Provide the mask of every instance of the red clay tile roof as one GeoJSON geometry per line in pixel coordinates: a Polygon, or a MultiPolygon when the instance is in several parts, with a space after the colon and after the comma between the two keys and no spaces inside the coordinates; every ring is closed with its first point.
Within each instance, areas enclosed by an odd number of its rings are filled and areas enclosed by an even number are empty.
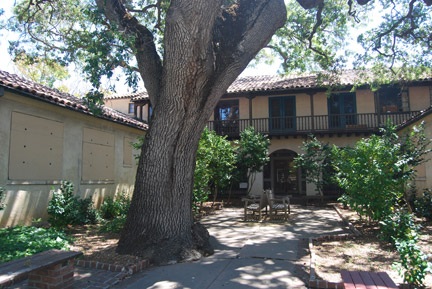
{"type": "MultiPolygon", "coordinates": [[[[365,84],[367,79],[372,76],[370,71],[343,70],[339,75],[331,75],[328,77],[319,77],[317,73],[310,73],[286,75],[272,75],[252,76],[242,77],[235,80],[227,90],[227,94],[250,92],[272,91],[285,90],[310,89],[325,88],[328,86],[352,86],[355,84],[365,84]]],[[[146,92],[129,94],[126,95],[112,96],[112,98],[129,98],[133,101],[148,99],[148,96],[146,92]]],[[[432,76],[427,76],[416,80],[418,82],[432,82],[432,76]]]]}
{"type": "Polygon", "coordinates": [[[125,99],[138,100],[148,99],[148,95],[147,92],[143,91],[143,92],[132,93],[119,95],[113,95],[104,97],[105,100],[125,99]]]}
{"type": "MultiPolygon", "coordinates": [[[[340,74],[336,75],[328,74],[330,76],[319,79],[319,78],[317,73],[309,73],[293,75],[278,75],[256,76],[251,76],[239,78],[228,88],[227,93],[253,92],[264,91],[290,90],[299,89],[306,89],[323,88],[329,86],[351,86],[355,84],[366,84],[367,78],[371,77],[371,72],[369,71],[343,70],[340,74]]],[[[432,75],[417,79],[416,81],[423,82],[428,82],[432,81],[432,75]]]]}
{"type": "Polygon", "coordinates": [[[0,70],[0,85],[11,90],[24,93],[32,98],[48,102],[52,104],[56,105],[90,115],[100,118],[109,120],[114,122],[144,130],[148,130],[148,125],[118,111],[104,106],[101,115],[97,116],[93,114],[89,107],[84,104],[83,100],[72,95],[58,90],[47,87],[24,78],[17,75],[0,70]]]}

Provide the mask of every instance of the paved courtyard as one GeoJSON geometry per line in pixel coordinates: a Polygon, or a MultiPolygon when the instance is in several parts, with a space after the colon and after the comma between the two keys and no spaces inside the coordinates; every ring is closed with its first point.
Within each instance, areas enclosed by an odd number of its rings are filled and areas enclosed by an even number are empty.
{"type": "MultiPolygon", "coordinates": [[[[208,229],[211,235],[211,242],[215,250],[215,254],[196,262],[188,263],[181,263],[167,266],[155,267],[134,275],[128,279],[119,282],[118,273],[95,269],[76,267],[74,287],[79,289],[114,288],[120,288],[139,289],[143,288],[162,289],[185,288],[195,289],[238,288],[306,288],[304,281],[296,273],[296,264],[301,254],[301,244],[305,239],[322,235],[340,234],[348,232],[335,211],[330,208],[322,208],[293,206],[289,221],[285,222],[276,221],[264,222],[243,221],[243,209],[237,208],[226,208],[204,218],[202,222],[208,229]]],[[[24,289],[28,288],[26,280],[12,287],[16,289],[24,289]]]]}
{"type": "Polygon", "coordinates": [[[215,254],[199,261],[152,268],[134,276],[130,279],[118,284],[115,288],[143,288],[162,289],[180,288],[203,289],[230,288],[306,288],[304,281],[297,277],[295,273],[295,263],[299,257],[299,243],[306,238],[324,235],[348,233],[347,228],[345,228],[336,212],[330,208],[319,208],[294,206],[289,222],[242,222],[243,210],[227,208],[205,218],[202,222],[209,229],[211,236],[211,241],[215,249],[215,254]]]}

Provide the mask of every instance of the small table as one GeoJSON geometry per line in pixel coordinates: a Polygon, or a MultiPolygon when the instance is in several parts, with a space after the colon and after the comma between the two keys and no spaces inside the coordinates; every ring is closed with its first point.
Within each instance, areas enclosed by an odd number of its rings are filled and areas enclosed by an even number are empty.
{"type": "Polygon", "coordinates": [[[341,271],[341,275],[343,280],[344,286],[345,289],[358,289],[356,288],[363,289],[400,289],[392,280],[387,273],[383,272],[376,272],[354,271],[341,271]]]}

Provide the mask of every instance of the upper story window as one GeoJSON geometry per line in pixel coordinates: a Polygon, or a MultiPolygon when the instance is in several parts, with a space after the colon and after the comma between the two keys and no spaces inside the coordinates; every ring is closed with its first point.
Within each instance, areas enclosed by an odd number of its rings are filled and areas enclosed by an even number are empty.
{"type": "Polygon", "coordinates": [[[270,120],[269,124],[270,126],[270,130],[288,130],[296,128],[296,113],[295,96],[286,96],[282,97],[273,97],[269,98],[269,112],[270,120]]]}
{"type": "Polygon", "coordinates": [[[329,127],[334,128],[344,128],[348,125],[353,125],[357,123],[356,97],[356,93],[350,93],[345,92],[343,93],[337,93],[331,94],[328,100],[329,127]]]}
{"type": "Polygon", "coordinates": [[[220,135],[238,135],[239,131],[239,122],[238,124],[239,116],[239,100],[221,100],[217,105],[215,109],[214,114],[215,123],[214,130],[220,135]]]}
{"type": "Polygon", "coordinates": [[[378,109],[380,113],[393,113],[405,111],[409,111],[408,104],[408,95],[406,91],[404,91],[397,87],[385,87],[387,88],[382,88],[377,92],[378,98],[378,109]]]}
{"type": "Polygon", "coordinates": [[[129,103],[128,113],[132,114],[133,112],[134,114],[134,103],[129,103]]]}
{"type": "Polygon", "coordinates": [[[215,120],[238,120],[239,118],[239,100],[222,100],[216,106],[214,114],[215,120]]]}

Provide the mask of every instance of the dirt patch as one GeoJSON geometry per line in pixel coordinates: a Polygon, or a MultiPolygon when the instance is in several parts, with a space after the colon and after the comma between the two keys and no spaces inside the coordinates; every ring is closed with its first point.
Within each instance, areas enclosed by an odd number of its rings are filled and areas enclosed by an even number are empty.
{"type": "Polygon", "coordinates": [[[95,261],[105,263],[125,266],[134,264],[141,260],[139,257],[130,255],[120,255],[115,252],[120,235],[115,233],[103,233],[99,231],[100,225],[86,225],[82,226],[75,226],[67,231],[67,234],[74,239],[74,243],[70,247],[71,250],[82,251],[84,260],[95,261]]]}
{"type": "MultiPolygon", "coordinates": [[[[66,230],[67,234],[75,240],[70,247],[71,250],[82,251],[84,260],[94,261],[111,264],[125,266],[135,264],[144,259],[139,257],[131,255],[121,255],[115,252],[120,235],[120,234],[108,232],[100,232],[100,224],[90,225],[75,226],[71,227],[66,230]]],[[[205,216],[216,213],[214,212],[224,207],[223,206],[223,202],[207,202],[203,204],[197,219],[200,219],[205,216]]]]}
{"type": "MultiPolygon", "coordinates": [[[[340,271],[344,270],[373,271],[377,272],[386,271],[396,283],[402,283],[403,279],[393,267],[393,263],[399,260],[399,254],[387,243],[382,241],[378,238],[379,228],[375,225],[368,225],[361,221],[355,212],[341,207],[338,207],[342,213],[363,235],[350,240],[317,242],[314,245],[314,251],[316,255],[316,262],[315,266],[317,278],[335,282],[341,282],[340,271]]],[[[422,251],[429,254],[432,252],[432,222],[422,222],[423,227],[420,233],[419,244],[422,248],[422,251]]],[[[429,274],[426,279],[426,288],[432,288],[432,274],[429,274]]],[[[432,262],[432,255],[428,258],[432,262]]]]}

